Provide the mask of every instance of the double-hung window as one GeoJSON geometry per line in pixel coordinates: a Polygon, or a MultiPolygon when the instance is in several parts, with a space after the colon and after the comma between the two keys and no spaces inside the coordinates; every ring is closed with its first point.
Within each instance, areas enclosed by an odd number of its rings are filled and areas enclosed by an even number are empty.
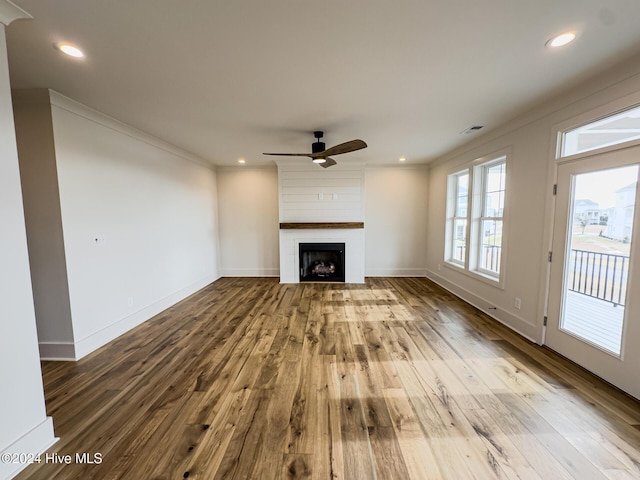
{"type": "Polygon", "coordinates": [[[478,209],[476,222],[478,230],[474,232],[476,236],[476,247],[473,252],[477,255],[472,264],[479,273],[494,277],[499,277],[501,268],[504,205],[506,185],[506,159],[502,157],[495,160],[474,167],[474,175],[477,188],[481,191],[481,205],[473,206],[478,209]]]}
{"type": "Polygon", "coordinates": [[[503,154],[478,160],[467,168],[448,175],[447,204],[447,218],[445,260],[448,264],[491,281],[500,282],[501,278],[504,246],[503,244],[507,157],[503,154]]]}
{"type": "Polygon", "coordinates": [[[464,266],[466,261],[468,219],[469,191],[469,170],[467,169],[449,176],[449,186],[448,184],[449,196],[448,209],[449,209],[447,230],[448,230],[447,260],[459,266],[464,266]]]}

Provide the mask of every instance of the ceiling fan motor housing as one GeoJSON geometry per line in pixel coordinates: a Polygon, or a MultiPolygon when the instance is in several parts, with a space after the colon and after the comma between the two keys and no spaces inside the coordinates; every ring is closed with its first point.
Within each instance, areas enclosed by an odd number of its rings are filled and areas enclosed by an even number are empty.
{"type": "Polygon", "coordinates": [[[323,136],[323,131],[314,131],[314,137],[318,140],[312,144],[312,153],[317,153],[321,152],[325,150],[325,143],[320,141],[320,140],[323,136]]]}
{"type": "Polygon", "coordinates": [[[325,148],[325,144],[326,143],[322,142],[317,141],[319,142],[314,142],[312,145],[312,153],[318,153],[323,151],[327,148],[325,148]]]}

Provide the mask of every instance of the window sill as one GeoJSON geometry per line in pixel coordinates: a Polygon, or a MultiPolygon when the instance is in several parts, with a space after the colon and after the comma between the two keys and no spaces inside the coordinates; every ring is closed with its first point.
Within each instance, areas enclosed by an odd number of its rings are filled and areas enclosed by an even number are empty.
{"type": "Polygon", "coordinates": [[[504,290],[504,274],[499,278],[484,274],[481,272],[468,270],[463,266],[459,264],[448,261],[444,261],[444,266],[454,271],[461,273],[466,276],[501,290],[504,290]]]}

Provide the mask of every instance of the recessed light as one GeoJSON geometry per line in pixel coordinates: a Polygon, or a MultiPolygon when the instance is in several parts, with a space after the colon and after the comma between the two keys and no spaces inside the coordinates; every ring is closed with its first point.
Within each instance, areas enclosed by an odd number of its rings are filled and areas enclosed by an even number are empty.
{"type": "Polygon", "coordinates": [[[576,38],[576,32],[565,32],[561,34],[554,37],[547,41],[546,46],[551,48],[555,48],[560,47],[566,45],[571,42],[576,38]]]}
{"type": "Polygon", "coordinates": [[[400,162],[405,162],[406,160],[406,158],[404,157],[402,157],[400,158],[399,159],[400,162]]]}
{"type": "Polygon", "coordinates": [[[246,162],[244,158],[240,158],[239,160],[238,158],[238,163],[241,164],[245,164],[246,162]]]}
{"type": "Polygon", "coordinates": [[[58,50],[67,55],[76,58],[82,58],[85,56],[82,50],[75,46],[71,44],[67,43],[61,43],[54,45],[58,50]]]}

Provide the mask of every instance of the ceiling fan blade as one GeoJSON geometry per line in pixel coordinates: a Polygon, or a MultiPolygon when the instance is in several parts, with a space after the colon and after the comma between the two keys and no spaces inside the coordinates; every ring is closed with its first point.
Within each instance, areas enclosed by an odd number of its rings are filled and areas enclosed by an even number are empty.
{"type": "Polygon", "coordinates": [[[349,141],[329,148],[322,152],[314,154],[316,156],[328,156],[342,154],[351,152],[359,150],[367,147],[367,144],[363,141],[359,139],[349,141]]]}
{"type": "Polygon", "coordinates": [[[262,153],[265,155],[287,156],[289,156],[308,157],[313,158],[313,154],[305,153],[262,153]]]}
{"type": "Polygon", "coordinates": [[[330,158],[325,158],[325,162],[319,164],[321,167],[326,168],[337,164],[338,163],[334,160],[330,158]]]}

